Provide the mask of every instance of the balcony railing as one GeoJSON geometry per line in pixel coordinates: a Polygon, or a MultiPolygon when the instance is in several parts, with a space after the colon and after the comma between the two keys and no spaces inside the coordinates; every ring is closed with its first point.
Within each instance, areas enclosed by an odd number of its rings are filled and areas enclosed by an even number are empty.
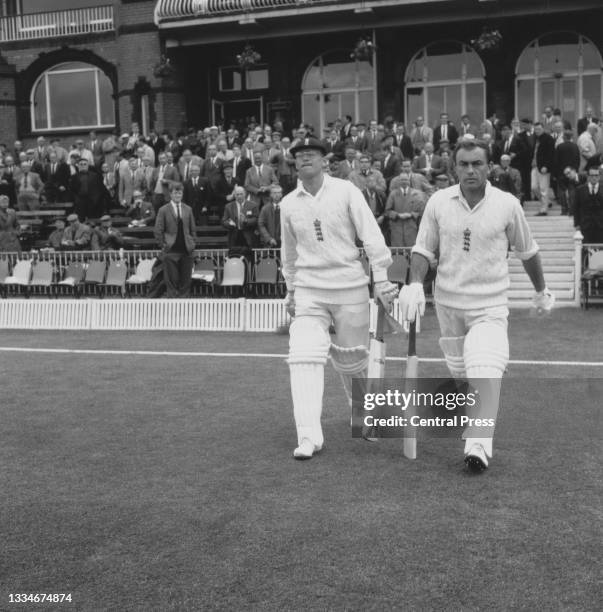
{"type": "Polygon", "coordinates": [[[0,42],[18,41],[36,39],[60,37],[114,31],[113,4],[95,7],[47,12],[20,15],[0,18],[0,42]]]}

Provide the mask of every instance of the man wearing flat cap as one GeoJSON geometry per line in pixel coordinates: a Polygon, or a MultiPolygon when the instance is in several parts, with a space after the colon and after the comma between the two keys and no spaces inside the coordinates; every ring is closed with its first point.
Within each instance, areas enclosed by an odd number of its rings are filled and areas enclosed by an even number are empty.
{"type": "Polygon", "coordinates": [[[323,445],[321,422],[324,382],[324,368],[329,355],[335,368],[341,375],[350,407],[353,377],[366,377],[368,362],[369,320],[368,277],[364,270],[356,243],[357,236],[363,243],[373,272],[375,297],[389,309],[398,292],[397,287],[387,280],[387,269],[393,261],[377,222],[359,189],[349,181],[326,175],[323,170],[324,146],[317,139],[305,138],[292,147],[299,179],[297,188],[282,200],[281,209],[282,269],[287,288],[286,306],[289,314],[294,317],[290,327],[289,358],[291,389],[298,445],[293,454],[296,459],[310,459],[323,445]],[[335,341],[331,343],[329,329],[332,324],[335,329],[335,341]]]}
{"type": "Polygon", "coordinates": [[[110,197],[109,193],[104,184],[101,175],[89,168],[89,161],[85,158],[80,158],[77,164],[77,173],[71,177],[70,189],[74,198],[74,212],[82,219],[98,218],[105,214],[110,197]]]}
{"type": "Polygon", "coordinates": [[[89,250],[91,245],[91,230],[89,226],[80,222],[78,215],[72,212],[67,218],[68,226],[64,231],[61,243],[62,248],[66,250],[89,250]]]}
{"type": "Polygon", "coordinates": [[[124,241],[122,234],[112,226],[112,220],[110,215],[103,215],[100,219],[100,225],[94,228],[91,242],[92,250],[116,250],[123,247],[124,241]]]}

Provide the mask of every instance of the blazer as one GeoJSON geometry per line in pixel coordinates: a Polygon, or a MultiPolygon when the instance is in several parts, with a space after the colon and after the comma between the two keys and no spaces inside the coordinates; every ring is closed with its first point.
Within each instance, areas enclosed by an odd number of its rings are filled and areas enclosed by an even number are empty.
{"type": "Polygon", "coordinates": [[[262,164],[260,174],[257,166],[253,166],[248,169],[246,174],[244,186],[246,190],[250,195],[250,199],[261,207],[270,201],[270,196],[269,191],[260,192],[260,187],[266,187],[274,184],[278,184],[278,179],[272,167],[266,164],[262,164]]]}
{"type": "Polygon", "coordinates": [[[237,179],[239,185],[244,185],[247,171],[251,166],[251,161],[246,157],[239,157],[238,161],[233,158],[232,162],[233,166],[233,178],[237,179]]]}
{"type": "Polygon", "coordinates": [[[118,194],[118,199],[120,204],[124,206],[130,206],[132,202],[134,190],[144,191],[145,183],[145,176],[142,168],[137,168],[134,172],[134,176],[132,179],[132,174],[129,168],[119,177],[118,194]]]}
{"type": "MultiPolygon", "coordinates": [[[[159,208],[155,222],[154,231],[154,235],[160,247],[165,251],[169,251],[175,243],[177,237],[178,223],[178,219],[171,201],[159,208]]],[[[182,218],[184,234],[185,248],[189,254],[193,252],[195,248],[195,244],[196,228],[192,208],[186,204],[181,203],[182,218]]]]}
{"type": "Polygon", "coordinates": [[[593,232],[603,232],[603,184],[600,183],[597,193],[591,196],[588,183],[581,185],[576,189],[574,207],[574,222],[575,226],[580,228],[585,235],[585,243],[589,238],[586,234],[593,232]]]}
{"type": "Polygon", "coordinates": [[[246,242],[250,246],[255,244],[255,231],[258,225],[259,207],[253,200],[247,199],[244,203],[242,209],[242,214],[245,219],[240,229],[228,223],[231,219],[235,224],[239,224],[238,213],[238,206],[236,201],[232,201],[225,206],[222,222],[223,226],[229,230],[228,247],[235,246],[238,232],[242,232],[246,242]]]}
{"type": "Polygon", "coordinates": [[[413,171],[419,172],[429,178],[438,174],[442,169],[442,158],[438,155],[432,154],[431,161],[431,169],[428,173],[426,169],[427,161],[426,154],[423,153],[414,159],[412,166],[413,171]]]}
{"type": "MultiPolygon", "coordinates": [[[[185,174],[186,163],[185,163],[183,158],[178,161],[177,167],[179,175],[182,181],[186,180],[188,178],[185,174]]],[[[197,155],[193,155],[190,161],[191,165],[198,165],[203,171],[203,159],[197,155]]]]}
{"type": "MultiPolygon", "coordinates": [[[[163,172],[162,181],[162,192],[165,199],[169,201],[170,197],[169,188],[173,182],[179,182],[180,178],[178,171],[175,166],[166,165],[163,172]]],[[[161,172],[161,167],[159,166],[154,168],[148,188],[148,192],[153,195],[161,172]]]]}
{"type": "Polygon", "coordinates": [[[408,135],[405,134],[401,135],[394,135],[394,144],[399,148],[401,152],[403,157],[407,159],[412,159],[414,155],[413,145],[411,139],[408,135]]]}
{"type": "MultiPolygon", "coordinates": [[[[459,136],[458,130],[453,123],[449,121],[447,124],[447,140],[449,141],[451,149],[453,148],[457,141],[459,136]]],[[[433,131],[433,141],[434,149],[437,150],[439,149],[440,140],[442,140],[442,129],[443,127],[440,123],[433,131]]]]}
{"type": "Polygon", "coordinates": [[[211,189],[208,178],[203,176],[198,176],[197,185],[193,186],[192,178],[184,182],[183,202],[190,206],[196,214],[200,213],[203,208],[208,206],[209,204],[211,189]]]}
{"type": "Polygon", "coordinates": [[[553,172],[554,166],[555,143],[553,137],[545,131],[537,139],[536,164],[539,171],[544,167],[546,167],[548,173],[553,172]]]}
{"type": "Polygon", "coordinates": [[[260,212],[258,220],[258,227],[262,243],[269,246],[270,240],[273,239],[277,241],[277,245],[280,246],[281,240],[281,229],[280,220],[277,225],[274,204],[271,202],[264,206],[260,212]]]}

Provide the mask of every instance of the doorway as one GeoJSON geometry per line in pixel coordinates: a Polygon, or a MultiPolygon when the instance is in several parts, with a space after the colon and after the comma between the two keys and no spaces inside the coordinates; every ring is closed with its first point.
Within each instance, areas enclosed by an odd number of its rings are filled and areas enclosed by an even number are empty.
{"type": "Polygon", "coordinates": [[[215,125],[222,125],[227,129],[232,125],[241,133],[246,131],[248,125],[252,122],[262,125],[264,122],[264,110],[263,97],[249,99],[221,101],[212,99],[212,123],[215,125]]]}

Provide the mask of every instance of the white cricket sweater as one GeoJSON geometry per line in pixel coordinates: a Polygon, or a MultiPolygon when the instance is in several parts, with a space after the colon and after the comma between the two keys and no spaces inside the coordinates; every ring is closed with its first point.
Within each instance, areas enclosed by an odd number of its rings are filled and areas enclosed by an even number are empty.
{"type": "Polygon", "coordinates": [[[495,188],[488,181],[484,198],[471,210],[458,185],[438,191],[429,199],[422,218],[413,252],[420,253],[432,261],[438,256],[435,297],[439,304],[460,309],[474,309],[507,304],[507,291],[509,286],[508,259],[509,246],[513,246],[516,257],[524,261],[534,256],[540,250],[532,235],[519,201],[512,195],[495,188]]]}
{"type": "Polygon", "coordinates": [[[297,189],[287,195],[281,202],[281,226],[283,274],[288,290],[300,289],[309,290],[313,295],[341,303],[355,300],[352,296],[359,296],[359,289],[365,293],[369,280],[363,268],[355,241],[357,237],[362,240],[372,269],[375,282],[387,280],[387,270],[392,261],[390,250],[386,245],[380,229],[360,190],[348,181],[325,175],[323,184],[315,196],[307,192],[299,181],[297,189]]]}

